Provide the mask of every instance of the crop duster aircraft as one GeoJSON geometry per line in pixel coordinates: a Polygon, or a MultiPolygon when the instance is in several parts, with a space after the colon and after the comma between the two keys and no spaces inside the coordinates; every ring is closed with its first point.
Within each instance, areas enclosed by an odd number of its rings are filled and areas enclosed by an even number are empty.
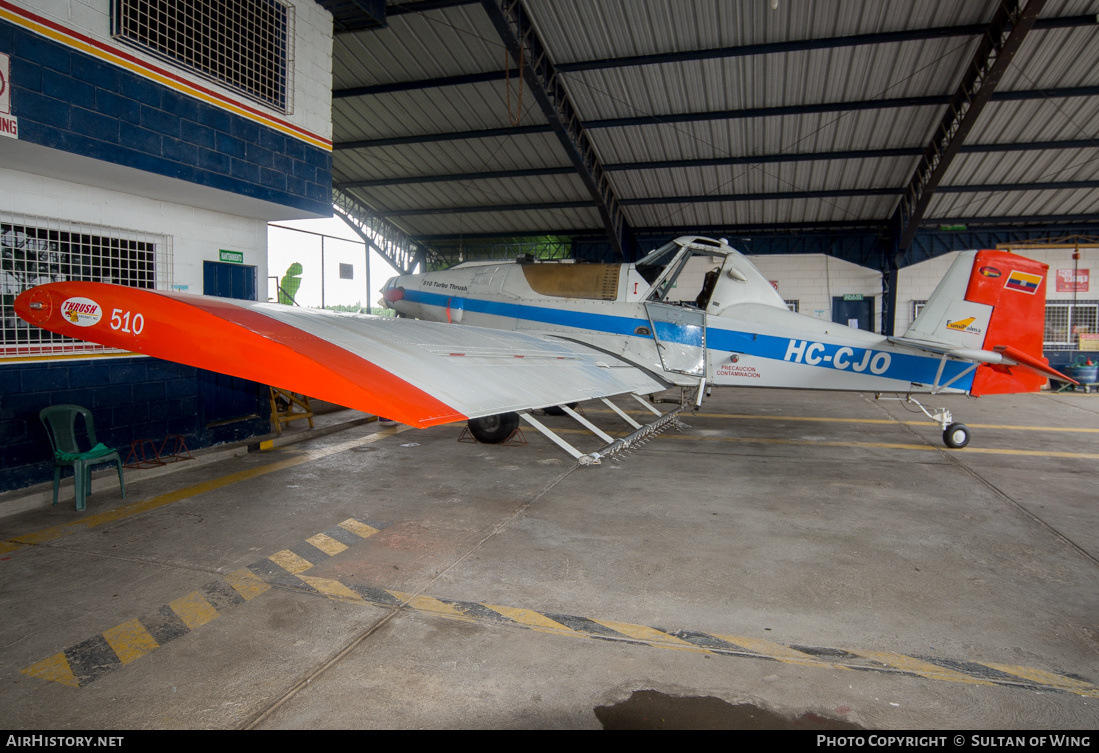
{"type": "Polygon", "coordinates": [[[676,423],[678,412],[691,402],[697,407],[710,387],[725,385],[838,390],[903,394],[941,426],[947,447],[965,447],[971,433],[944,408],[929,412],[911,395],[955,393],[975,395],[1037,391],[1049,376],[1072,382],[1041,358],[1047,265],[1004,251],[962,251],[904,336],[888,337],[793,312],[750,261],[722,240],[688,236],[675,239],[631,265],[562,261],[469,262],[443,271],[392,278],[383,289],[383,299],[400,317],[374,317],[88,282],[54,282],[24,291],[15,302],[16,313],[30,323],[64,335],[269,384],[420,427],[465,420],[475,437],[484,442],[503,442],[524,419],[584,464],[592,464],[676,423]],[[608,443],[598,452],[582,453],[529,414],[538,408],[567,413],[608,443]],[[574,403],[600,397],[635,430],[617,441],[571,409],[574,403]],[[677,386],[683,389],[682,406],[663,415],[639,397],[677,386]],[[633,395],[658,417],[644,427],[606,398],[633,395]]]}

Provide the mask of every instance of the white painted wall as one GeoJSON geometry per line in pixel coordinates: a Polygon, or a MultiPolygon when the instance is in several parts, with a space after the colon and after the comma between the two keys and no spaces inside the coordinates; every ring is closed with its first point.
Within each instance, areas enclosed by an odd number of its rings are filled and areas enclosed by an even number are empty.
{"type": "Polygon", "coordinates": [[[186,292],[201,293],[203,285],[203,260],[218,261],[221,248],[244,253],[244,265],[256,266],[259,297],[263,300],[267,270],[267,225],[265,221],[232,215],[7,169],[0,167],[0,214],[26,215],[166,236],[172,243],[173,259],[170,280],[177,286],[187,286],[186,292]]]}
{"type": "Polygon", "coordinates": [[[15,5],[25,8],[47,19],[161,68],[170,68],[173,73],[186,80],[213,90],[265,111],[289,123],[303,128],[324,139],[331,139],[331,87],[332,16],[312,0],[283,0],[294,8],[293,85],[293,104],[291,113],[283,113],[241,96],[236,90],[189,71],[185,65],[173,65],[134,46],[117,43],[110,34],[110,0],[13,0],[15,5]]]}
{"type": "Polygon", "coordinates": [[[958,252],[952,252],[942,256],[903,268],[899,271],[898,280],[895,326],[895,331],[899,336],[906,331],[914,319],[913,313],[914,302],[927,300],[957,257],[958,252]]]}
{"type": "Polygon", "coordinates": [[[832,298],[850,294],[860,294],[867,298],[875,298],[873,328],[879,332],[882,300],[881,274],[876,271],[842,260],[818,254],[794,254],[790,255],[764,255],[748,257],[767,279],[778,284],[778,291],[784,300],[799,300],[799,313],[830,321],[832,314],[832,298]]]}

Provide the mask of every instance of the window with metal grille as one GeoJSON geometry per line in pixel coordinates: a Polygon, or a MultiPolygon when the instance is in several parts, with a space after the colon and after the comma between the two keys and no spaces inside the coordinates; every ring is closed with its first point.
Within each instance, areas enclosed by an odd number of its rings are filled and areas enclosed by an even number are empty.
{"type": "Polygon", "coordinates": [[[252,98],[289,113],[291,107],[288,78],[292,59],[292,7],[276,0],[114,0],[112,8],[112,33],[116,38],[141,46],[169,59],[190,66],[206,76],[230,85],[252,98]]]}
{"type": "Polygon", "coordinates": [[[1044,348],[1051,350],[1072,350],[1080,348],[1080,335],[1099,334],[1099,303],[1093,302],[1078,303],[1047,303],[1044,333],[1044,348]]]}
{"type": "Polygon", "coordinates": [[[142,288],[169,288],[170,243],[166,237],[40,218],[0,214],[0,358],[25,357],[109,351],[104,347],[55,334],[30,325],[15,315],[14,299],[26,289],[46,283],[72,280],[106,282],[142,288]]]}
{"type": "Polygon", "coordinates": [[[926,300],[912,300],[912,317],[913,321],[917,318],[922,311],[927,302],[926,300]]]}
{"type": "Polygon", "coordinates": [[[789,310],[796,313],[799,312],[799,306],[800,304],[798,299],[789,299],[784,301],[786,305],[789,310]]]}

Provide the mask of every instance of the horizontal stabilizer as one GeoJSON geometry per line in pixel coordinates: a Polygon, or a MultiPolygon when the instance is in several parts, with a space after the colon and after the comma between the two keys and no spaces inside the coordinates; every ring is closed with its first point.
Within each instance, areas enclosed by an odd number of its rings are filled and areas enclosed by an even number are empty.
{"type": "Polygon", "coordinates": [[[999,345],[994,347],[994,351],[1002,354],[1004,358],[1043,374],[1050,376],[1058,380],[1078,386],[1079,382],[1049,366],[1045,359],[1039,359],[1025,353],[1010,345],[999,345]]]}

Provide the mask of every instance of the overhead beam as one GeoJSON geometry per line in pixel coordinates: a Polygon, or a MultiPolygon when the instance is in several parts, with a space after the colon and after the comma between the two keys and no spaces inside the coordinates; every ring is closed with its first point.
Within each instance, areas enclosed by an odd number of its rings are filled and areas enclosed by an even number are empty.
{"type": "MultiPolygon", "coordinates": [[[[767,201],[894,196],[903,195],[904,187],[880,187],[819,190],[808,190],[680,196],[661,196],[618,199],[621,206],[691,204],[726,202],[735,203],[767,201]]],[[[507,204],[398,209],[376,212],[378,217],[398,217],[520,211],[590,208],[591,204],[585,201],[561,201],[557,202],[532,202],[507,204]]],[[[1064,190],[1093,190],[1099,187],[1099,180],[1079,181],[1045,181],[1027,184],[1003,183],[943,186],[938,189],[941,194],[995,193],[1029,191],[1064,190]]]]}
{"type": "MultiPolygon", "coordinates": [[[[558,71],[564,73],[615,68],[732,58],[870,45],[875,45],[965,36],[973,36],[983,33],[987,28],[983,23],[951,26],[789,41],[755,44],[718,48],[601,59],[557,64],[558,71]]],[[[1040,20],[1035,28],[1046,29],[1097,25],[1097,16],[1090,14],[1040,20]]]]}
{"type": "Polygon", "coordinates": [[[427,88],[441,88],[476,83],[504,81],[508,77],[518,77],[518,71],[506,69],[486,72],[456,75],[416,81],[393,82],[389,83],[339,89],[333,90],[332,95],[334,100],[377,95],[398,92],[420,90],[427,88]]]}
{"type": "Polygon", "coordinates": [[[891,222],[891,231],[897,253],[903,253],[911,243],[934,194],[967,136],[972,130],[1014,57],[1037,20],[1046,0],[1025,0],[1025,8],[1016,0],[1002,0],[959,84],[914,173],[910,179],[891,222]]]}
{"type": "Polygon", "coordinates": [[[531,125],[489,129],[482,129],[448,133],[426,134],[340,142],[333,143],[334,150],[364,149],[380,147],[464,140],[472,140],[499,137],[510,137],[518,135],[540,134],[553,132],[549,125],[531,125]]]}
{"type": "Polygon", "coordinates": [[[628,238],[629,228],[624,215],[618,205],[616,196],[578,114],[569,97],[535,27],[519,0],[482,0],[482,6],[517,67],[523,71],[523,78],[585,186],[599,214],[616,258],[625,260],[630,253],[628,238]]]}
{"type": "MultiPolygon", "coordinates": [[[[953,95],[933,95],[836,102],[737,109],[729,110],[599,119],[587,121],[585,125],[590,129],[683,123],[837,112],[876,110],[895,108],[951,105],[954,101],[953,95]]],[[[993,102],[1023,101],[1094,96],[1099,95],[1099,86],[1082,86],[990,93],[993,102]]]]}
{"type": "Polygon", "coordinates": [[[417,208],[399,209],[375,212],[379,218],[483,213],[523,211],[541,211],[567,209],[593,209],[591,201],[576,201],[546,202],[444,207],[417,208]]]}
{"type": "MultiPolygon", "coordinates": [[[[694,234],[728,238],[735,247],[739,243],[737,236],[786,232],[804,233],[814,231],[843,234],[880,235],[880,225],[877,220],[868,220],[860,224],[846,221],[732,224],[719,226],[667,226],[634,228],[635,232],[644,242],[648,239],[673,237],[677,235],[694,234]]],[[[997,229],[1024,232],[1037,232],[1034,228],[1039,225],[1045,228],[1070,228],[1081,230],[1081,224],[1099,223],[1099,213],[1070,215],[972,218],[936,218],[935,224],[950,225],[963,224],[993,231],[997,229]],[[1023,223],[1030,226],[1031,230],[1021,227],[1023,223]]],[[[436,244],[459,241],[469,244],[478,242],[547,235],[545,230],[523,230],[486,233],[436,234],[417,236],[422,242],[436,244]]],[[[569,230],[555,231],[555,235],[574,237],[591,237],[599,231],[591,228],[574,228],[569,230]]],[[[952,233],[970,232],[961,230],[941,231],[932,227],[922,228],[920,234],[945,232],[952,233]]],[[[808,240],[812,235],[804,235],[808,240]]]]}
{"type": "Polygon", "coordinates": [[[415,0],[396,4],[390,4],[387,8],[387,16],[392,17],[416,13],[416,14],[441,9],[475,4],[479,0],[415,0]]]}
{"type": "MultiPolygon", "coordinates": [[[[629,127],[678,123],[853,111],[877,110],[894,108],[929,106],[941,107],[950,104],[952,98],[948,95],[927,96],[825,103],[809,105],[794,105],[734,110],[607,119],[584,122],[586,130],[614,127],[629,127]]],[[[520,134],[551,133],[551,127],[544,125],[503,128],[359,140],[334,143],[334,149],[363,149],[384,146],[427,143],[520,134]]],[[[1066,98],[1091,97],[1099,95],[1099,86],[1081,86],[1033,90],[1021,90],[993,93],[991,102],[1027,101],[1066,98]]]]}
{"type": "Polygon", "coordinates": [[[503,170],[441,175],[405,176],[385,179],[357,180],[335,183],[335,187],[342,189],[365,188],[445,182],[462,182],[493,179],[528,178],[575,174],[575,169],[571,167],[551,167],[520,170],[503,170]]]}
{"type": "MultiPolygon", "coordinates": [[[[675,169],[690,169],[720,166],[747,166],[763,164],[913,157],[923,155],[923,147],[902,147],[883,149],[827,151],[821,152],[790,152],[763,155],[605,164],[604,171],[611,172],[675,169]]],[[[548,167],[540,168],[422,175],[345,181],[333,184],[340,189],[366,188],[493,179],[524,179],[557,175],[568,175],[576,172],[570,167],[548,167]]],[[[1075,140],[962,145],[960,153],[1010,153],[1015,152],[1099,148],[1099,140],[1079,139],[1075,140]]]]}
{"type": "MultiPolygon", "coordinates": [[[[870,34],[850,35],[772,43],[745,45],[701,50],[599,59],[556,64],[557,73],[564,73],[694,61],[743,57],[788,52],[822,50],[864,45],[883,44],[977,35],[988,28],[980,23],[870,34]]],[[[365,96],[386,91],[405,91],[452,86],[488,81],[501,80],[506,74],[502,69],[488,72],[449,77],[414,80],[378,86],[399,88],[373,90],[372,86],[337,89],[333,91],[333,99],[357,96],[365,96]]],[[[417,2],[388,6],[388,17],[444,7],[470,4],[479,0],[426,0],[417,2]]],[[[1095,15],[1078,15],[1056,18],[1038,19],[1035,29],[1052,29],[1094,26],[1098,23],[1095,15]]]]}

